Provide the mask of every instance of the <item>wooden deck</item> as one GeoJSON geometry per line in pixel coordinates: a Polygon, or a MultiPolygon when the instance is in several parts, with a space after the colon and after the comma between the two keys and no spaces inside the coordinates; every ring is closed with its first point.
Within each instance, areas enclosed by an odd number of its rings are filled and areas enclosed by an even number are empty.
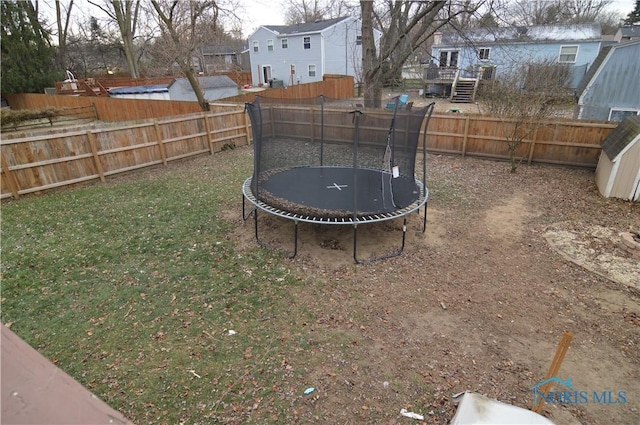
{"type": "Polygon", "coordinates": [[[134,425],[120,413],[111,408],[76,381],[41,355],[1,323],[1,421],[2,425],[24,424],[73,425],[98,425],[119,424],[134,425]]]}

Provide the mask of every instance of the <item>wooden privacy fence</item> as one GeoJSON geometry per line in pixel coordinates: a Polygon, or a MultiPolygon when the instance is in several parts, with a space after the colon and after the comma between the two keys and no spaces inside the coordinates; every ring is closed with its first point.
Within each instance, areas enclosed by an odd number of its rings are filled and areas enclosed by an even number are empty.
{"type": "Polygon", "coordinates": [[[323,81],[319,82],[293,85],[281,88],[269,89],[268,91],[254,92],[223,99],[219,101],[237,103],[252,102],[257,94],[263,95],[270,98],[279,99],[285,101],[289,99],[302,99],[315,98],[323,95],[329,98],[340,99],[348,99],[353,97],[354,93],[354,80],[352,76],[334,75],[323,75],[323,81]]]}
{"type": "Polygon", "coordinates": [[[114,128],[80,130],[62,133],[1,141],[1,198],[12,197],[16,198],[20,195],[97,179],[104,182],[108,176],[141,168],[195,155],[218,152],[229,146],[250,143],[248,118],[242,109],[225,112],[196,114],[121,126],[114,128]]]}
{"type": "Polygon", "coordinates": [[[99,119],[105,121],[126,121],[150,119],[203,112],[198,102],[137,99],[121,99],[106,97],[71,96],[59,95],[33,94],[7,94],[6,98],[13,109],[44,109],[48,107],[64,108],[79,107],[94,107],[99,119]]]}
{"type": "MultiPolygon", "coordinates": [[[[91,180],[104,180],[108,176],[195,155],[219,152],[227,145],[234,146],[250,143],[250,123],[241,105],[226,106],[225,111],[194,114],[111,128],[74,131],[1,141],[1,199],[91,180]]],[[[552,121],[541,125],[531,138],[522,143],[519,154],[524,161],[595,168],[601,151],[601,142],[617,125],[609,123],[595,123],[576,121],[552,121]]],[[[492,116],[433,115],[428,129],[427,152],[480,157],[500,160],[508,159],[504,126],[510,123],[492,116]]],[[[295,119],[295,109],[308,108],[304,106],[287,106],[293,110],[287,119],[297,126],[312,126],[318,124],[301,122],[295,119]]],[[[389,120],[391,112],[365,110],[365,113],[379,115],[381,119],[389,120]]]]}
{"type": "MultiPolygon", "coordinates": [[[[48,107],[64,108],[79,107],[94,107],[99,120],[108,121],[127,121],[151,119],[202,112],[198,102],[165,100],[131,99],[122,99],[107,97],[99,97],[34,94],[6,94],[5,97],[13,109],[44,109],[48,107]]],[[[317,97],[323,94],[328,97],[338,99],[344,99],[353,97],[354,88],[352,76],[325,75],[323,81],[290,86],[285,88],[269,89],[260,93],[272,97],[284,100],[317,97]]],[[[256,93],[247,94],[223,99],[219,101],[238,103],[250,102],[254,100],[256,93]]]]}
{"type": "MultiPolygon", "coordinates": [[[[589,122],[577,120],[540,122],[536,130],[522,142],[518,149],[517,156],[528,164],[535,162],[593,168],[597,166],[603,140],[617,125],[612,123],[600,122],[589,122]]],[[[428,152],[433,153],[458,154],[462,156],[472,156],[503,160],[508,159],[506,135],[510,133],[515,121],[489,116],[453,114],[455,115],[441,115],[432,117],[428,133],[428,152]]]]}

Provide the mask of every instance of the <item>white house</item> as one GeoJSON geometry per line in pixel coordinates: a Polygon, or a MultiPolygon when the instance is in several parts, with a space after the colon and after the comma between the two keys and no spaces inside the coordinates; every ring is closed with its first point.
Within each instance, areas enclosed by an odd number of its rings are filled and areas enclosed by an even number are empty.
{"type": "MultiPolygon", "coordinates": [[[[362,64],[362,49],[361,20],[353,17],[342,17],[329,20],[285,26],[265,25],[258,28],[248,39],[253,86],[259,86],[273,82],[286,86],[296,84],[322,81],[325,74],[352,75],[356,81],[360,80],[362,64]]],[[[374,37],[377,43],[382,33],[374,29],[374,37]]]]}

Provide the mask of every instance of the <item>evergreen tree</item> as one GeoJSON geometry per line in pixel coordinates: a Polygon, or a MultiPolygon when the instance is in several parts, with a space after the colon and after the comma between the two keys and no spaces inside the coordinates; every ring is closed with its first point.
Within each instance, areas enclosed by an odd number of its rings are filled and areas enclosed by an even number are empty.
{"type": "Polygon", "coordinates": [[[27,93],[31,92],[42,93],[45,87],[52,87],[62,72],[55,69],[55,47],[51,46],[50,34],[41,24],[38,19],[37,12],[30,1],[8,0],[1,0],[0,5],[1,31],[1,54],[2,74],[0,90],[4,93],[27,93]]]}
{"type": "Polygon", "coordinates": [[[624,21],[625,26],[626,25],[631,25],[640,23],[640,0],[637,0],[636,3],[634,10],[633,10],[629,13],[624,21]]]}

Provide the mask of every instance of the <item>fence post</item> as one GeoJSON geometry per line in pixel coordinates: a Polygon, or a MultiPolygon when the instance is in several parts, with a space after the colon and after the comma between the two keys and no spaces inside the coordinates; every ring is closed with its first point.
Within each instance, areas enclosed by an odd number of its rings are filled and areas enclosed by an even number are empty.
{"type": "Polygon", "coordinates": [[[94,113],[95,119],[95,120],[99,120],[97,109],[95,105],[96,104],[92,102],[91,105],[92,108],[94,113]]]}
{"type": "Polygon", "coordinates": [[[533,133],[532,138],[530,145],[528,159],[527,165],[531,165],[535,146],[537,138],[538,128],[540,127],[536,127],[533,133]]]}
{"type": "Polygon", "coordinates": [[[463,137],[462,154],[462,158],[464,158],[466,153],[466,149],[468,138],[468,133],[470,122],[470,117],[466,115],[465,124],[463,137]]]}
{"type": "Polygon", "coordinates": [[[205,112],[203,116],[205,127],[206,135],[209,146],[210,151],[210,155],[213,155],[214,151],[213,141],[211,135],[211,131],[209,122],[208,117],[205,112]]]}
{"type": "Polygon", "coordinates": [[[10,169],[7,161],[4,155],[0,155],[1,165],[3,171],[6,177],[7,177],[8,185],[12,193],[13,197],[17,199],[19,196],[19,187],[18,183],[10,169]]]}
{"type": "Polygon", "coordinates": [[[159,146],[160,154],[162,159],[163,165],[167,166],[167,158],[165,148],[157,120],[154,120],[154,128],[156,136],[157,141],[159,146]]]}
{"type": "Polygon", "coordinates": [[[242,114],[243,113],[245,128],[245,132],[246,136],[247,146],[251,144],[250,132],[249,127],[249,122],[248,115],[244,109],[243,110],[242,114]]]}
{"type": "Polygon", "coordinates": [[[106,182],[103,169],[99,158],[98,153],[95,136],[89,129],[86,134],[88,139],[93,156],[94,162],[100,178],[101,182],[106,182]]]}

